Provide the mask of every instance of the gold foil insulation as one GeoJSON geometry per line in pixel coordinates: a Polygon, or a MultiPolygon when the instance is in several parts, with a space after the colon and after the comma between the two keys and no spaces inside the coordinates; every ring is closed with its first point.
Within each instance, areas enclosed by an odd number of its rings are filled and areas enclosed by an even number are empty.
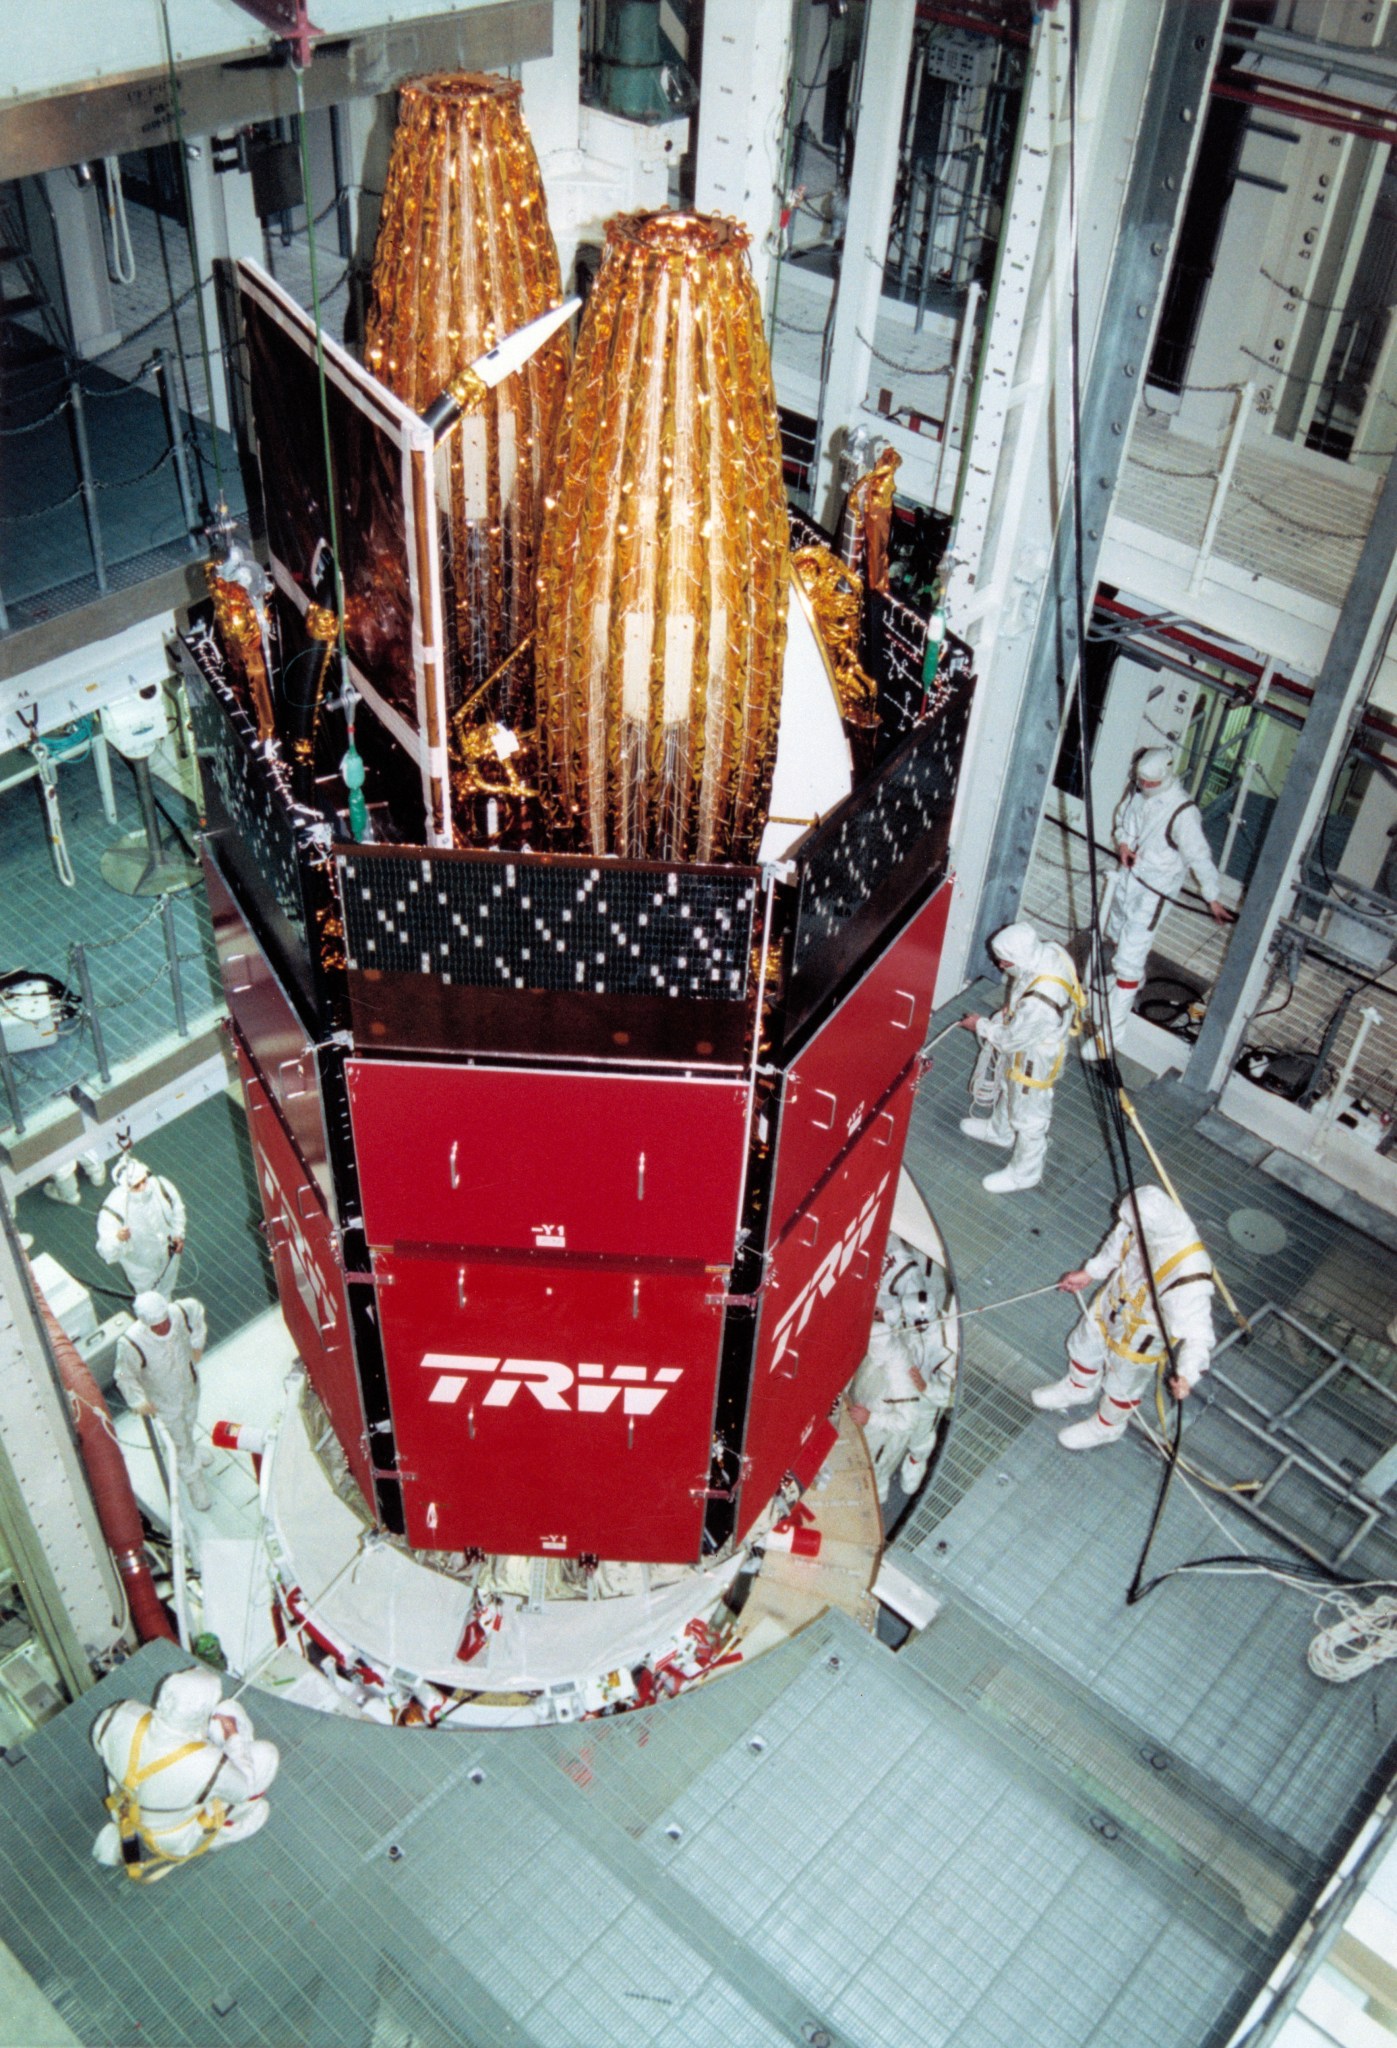
{"type": "Polygon", "coordinates": [[[736,223],[710,216],[658,213],[611,220],[602,265],[587,305],[562,422],[541,547],[536,651],[540,770],[554,840],[600,853],[679,860],[748,860],[756,853],[765,820],[780,705],[789,535],[773,389],[758,300],[746,259],[747,237],[736,223]]]}
{"type": "Polygon", "coordinates": [[[863,594],[861,578],[830,550],[816,543],[797,550],[791,557],[791,570],[806,601],[836,689],[843,717],[862,722],[875,715],[877,687],[858,659],[863,594]]]}
{"type": "Polygon", "coordinates": [[[206,583],[213,601],[217,631],[238,678],[248,695],[260,740],[269,740],[275,736],[275,721],[260,620],[256,606],[248,591],[240,584],[224,579],[215,560],[204,563],[206,583]]]}
{"type": "Polygon", "coordinates": [[[308,605],[305,621],[308,637],[320,649],[311,686],[310,710],[306,730],[295,737],[292,743],[292,752],[296,760],[308,770],[313,769],[316,743],[327,675],[339,633],[339,620],[332,610],[313,602],[308,605]]]}
{"type": "MultiPolygon", "coordinates": [[[[419,412],[466,373],[474,360],[511,332],[562,300],[560,274],[535,153],[522,117],[519,83],[492,75],[440,74],[414,79],[403,86],[376,247],[366,341],[366,364],[390,389],[419,412]]],[[[437,494],[443,517],[444,588],[453,658],[447,700],[456,705],[496,668],[533,627],[537,538],[545,477],[567,379],[569,348],[565,329],[476,405],[475,379],[464,377],[474,401],[437,452],[437,494]]],[[[528,708],[504,706],[506,716],[528,708]]]]}

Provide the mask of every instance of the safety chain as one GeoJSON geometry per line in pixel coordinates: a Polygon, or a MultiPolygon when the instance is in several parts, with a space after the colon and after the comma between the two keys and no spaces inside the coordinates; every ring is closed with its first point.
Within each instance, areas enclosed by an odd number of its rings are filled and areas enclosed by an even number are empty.
{"type": "Polygon", "coordinates": [[[116,996],[104,995],[95,1003],[103,1015],[127,1006],[142,998],[158,985],[169,982],[168,965],[164,962],[146,983],[135,989],[116,996]]]}
{"type": "Polygon", "coordinates": [[[70,393],[66,393],[51,410],[37,419],[24,425],[9,427],[0,426],[0,438],[15,438],[35,432],[52,422],[67,408],[71,401],[70,393]]]}
{"type": "Polygon", "coordinates": [[[905,363],[883,353],[855,327],[855,334],[860,343],[867,348],[875,360],[900,373],[916,377],[940,377],[952,372],[953,363],[949,360],[942,365],[929,368],[925,368],[905,363]]]}
{"type": "Polygon", "coordinates": [[[111,480],[94,479],[94,488],[99,491],[106,491],[129,487],[146,480],[157,472],[173,459],[176,451],[173,443],[146,469],[125,479],[111,480]]]}
{"type": "Polygon", "coordinates": [[[135,378],[123,383],[118,383],[115,389],[93,389],[81,384],[79,379],[75,377],[73,381],[79,384],[83,396],[86,401],[99,403],[107,400],[127,398],[135,393],[145,396],[140,389],[148,363],[135,378]]]}
{"type": "Polygon", "coordinates": [[[1377,302],[1354,308],[1323,302],[1308,296],[1302,291],[1270,273],[1264,266],[1259,266],[1260,276],[1287,296],[1308,307],[1326,314],[1338,313],[1356,319],[1371,313],[1386,312],[1391,309],[1385,304],[1377,302]]]}
{"type": "Polygon", "coordinates": [[[1205,480],[1216,481],[1221,473],[1220,469],[1196,472],[1185,472],[1150,463],[1132,452],[1127,459],[1130,467],[1143,469],[1153,474],[1183,480],[1205,480]]]}
{"type": "Polygon", "coordinates": [[[777,312],[773,325],[791,332],[813,338],[823,338],[826,331],[825,327],[810,327],[797,323],[777,312]]]}
{"type": "Polygon", "coordinates": [[[1321,528],[1299,520],[1279,511],[1272,503],[1234,484],[1234,491],[1256,507],[1267,513],[1283,525],[1312,537],[1359,543],[1367,539],[1367,532],[1348,532],[1321,528]]]}
{"type": "MultiPolygon", "coordinates": [[[[1187,384],[1180,386],[1180,396],[1186,393],[1198,395],[1239,395],[1243,387],[1236,383],[1211,386],[1187,384]]],[[[1152,417],[1169,419],[1175,416],[1165,408],[1151,405],[1142,395],[1139,402],[1143,411],[1152,417]]]]}
{"type": "Polygon", "coordinates": [[[0,526],[15,526],[27,524],[51,515],[76,501],[82,495],[82,487],[78,486],[67,496],[47,506],[33,511],[9,514],[0,514],[0,526]]]}
{"type": "Polygon", "coordinates": [[[1243,346],[1239,352],[1255,363],[1270,377],[1277,377],[1288,383],[1298,384],[1307,389],[1322,389],[1329,381],[1326,377],[1305,378],[1299,372],[1286,370],[1250,348],[1243,346]]]}
{"type": "Polygon", "coordinates": [[[134,925],[124,932],[107,938],[84,940],[85,951],[89,954],[123,944],[142,930],[162,913],[167,897],[162,894],[154,898],[148,912],[134,925]]]}

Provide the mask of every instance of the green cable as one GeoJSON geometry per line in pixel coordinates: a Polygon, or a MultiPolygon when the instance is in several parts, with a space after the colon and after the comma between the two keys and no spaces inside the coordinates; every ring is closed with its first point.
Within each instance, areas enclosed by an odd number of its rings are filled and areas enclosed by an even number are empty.
{"type": "Polygon", "coordinates": [[[193,271],[194,297],[209,409],[210,436],[221,510],[226,510],[226,493],[219,443],[219,432],[214,415],[214,389],[209,341],[203,294],[202,277],[183,126],[180,94],[168,13],[168,0],[161,0],[161,16],[171,94],[181,180],[186,212],[186,232],[193,271]]]}
{"type": "Polygon", "coordinates": [[[336,596],[337,633],[342,693],[349,678],[345,627],[345,605],[336,502],[336,490],[328,412],[328,390],[323,346],[317,260],[310,183],[302,70],[293,64],[297,105],[297,130],[303,202],[306,215],[312,306],[315,330],[316,356],[326,479],[328,514],[336,596]]]}

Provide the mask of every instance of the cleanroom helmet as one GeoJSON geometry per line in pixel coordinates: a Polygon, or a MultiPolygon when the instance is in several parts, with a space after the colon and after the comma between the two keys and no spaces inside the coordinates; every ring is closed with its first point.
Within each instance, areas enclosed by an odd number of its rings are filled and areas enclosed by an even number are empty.
{"type": "Polygon", "coordinates": [[[1173,779],[1174,765],[1171,751],[1163,748],[1146,749],[1137,759],[1135,772],[1137,783],[1142,787],[1160,787],[1173,779]]]}
{"type": "Polygon", "coordinates": [[[988,943],[991,956],[1001,967],[1022,973],[1035,963],[1040,944],[1038,936],[1031,925],[1020,922],[1008,925],[992,935],[988,943]]]}

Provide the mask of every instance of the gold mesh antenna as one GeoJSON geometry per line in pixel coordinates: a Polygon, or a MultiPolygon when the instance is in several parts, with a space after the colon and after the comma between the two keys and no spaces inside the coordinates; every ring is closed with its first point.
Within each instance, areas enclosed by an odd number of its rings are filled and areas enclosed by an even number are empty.
{"type": "MultiPolygon", "coordinates": [[[[499,76],[462,73],[426,75],[403,85],[376,246],[366,344],[367,367],[419,413],[455,388],[466,399],[470,365],[511,333],[562,301],[561,279],[536,156],[521,112],[519,84],[499,76]]],[[[437,450],[437,494],[443,517],[444,586],[456,661],[448,698],[455,707],[497,669],[533,627],[538,534],[546,472],[562,405],[570,354],[567,334],[559,331],[523,368],[490,390],[472,391],[470,408],[437,450]]],[[[517,719],[529,707],[499,704],[498,714],[517,719]]]]}
{"type": "Polygon", "coordinates": [[[773,386],[744,230],[726,218],[665,212],[616,218],[608,224],[603,262],[587,305],[561,427],[540,555],[537,681],[541,770],[554,840],[594,851],[677,860],[745,860],[754,856],[765,820],[775,745],[785,638],[789,534],[773,386]]]}

